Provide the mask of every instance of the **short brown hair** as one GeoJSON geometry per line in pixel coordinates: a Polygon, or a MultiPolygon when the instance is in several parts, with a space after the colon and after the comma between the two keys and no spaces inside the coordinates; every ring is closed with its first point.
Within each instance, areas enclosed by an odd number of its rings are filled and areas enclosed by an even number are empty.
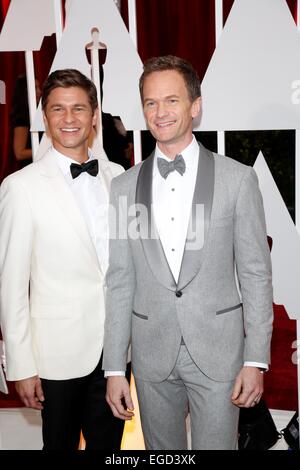
{"type": "Polygon", "coordinates": [[[169,70],[174,70],[181,74],[185,82],[188,92],[190,98],[192,102],[197,98],[201,96],[201,92],[200,81],[199,77],[197,73],[191,64],[187,61],[181,58],[171,55],[164,56],[154,57],[147,60],[144,65],[144,70],[140,78],[139,84],[140,94],[143,103],[143,90],[144,82],[147,76],[154,72],[164,71],[169,70]]]}
{"type": "Polygon", "coordinates": [[[49,75],[44,84],[42,90],[42,109],[45,110],[48,100],[50,94],[53,89],[60,87],[64,88],[75,87],[79,87],[86,91],[88,98],[90,104],[92,109],[93,115],[98,106],[97,90],[93,82],[87,77],[79,71],[75,69],[61,69],[53,72],[49,75]]]}

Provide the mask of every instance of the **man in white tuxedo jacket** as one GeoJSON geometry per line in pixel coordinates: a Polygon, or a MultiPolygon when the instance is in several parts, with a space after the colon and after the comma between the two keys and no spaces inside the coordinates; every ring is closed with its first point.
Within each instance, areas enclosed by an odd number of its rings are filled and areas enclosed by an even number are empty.
{"type": "Polygon", "coordinates": [[[122,167],[101,158],[93,158],[88,145],[88,139],[98,116],[97,92],[93,83],[77,70],[67,69],[54,72],[48,77],[43,87],[42,105],[46,129],[52,140],[52,148],[38,161],[6,178],[1,185],[0,202],[0,256],[1,284],[0,288],[1,324],[6,350],[7,379],[15,382],[17,391],[25,405],[42,411],[44,450],[77,449],[82,429],[87,449],[119,449],[123,430],[117,419],[113,417],[105,400],[105,380],[101,367],[105,313],[104,302],[104,277],[108,260],[108,199],[111,180],[123,171],[122,167]]]}
{"type": "Polygon", "coordinates": [[[115,416],[124,419],[131,419],[133,406],[127,380],[121,375],[125,369],[128,346],[131,342],[132,365],[136,383],[146,447],[150,449],[187,449],[185,418],[190,411],[192,444],[193,449],[235,449],[237,438],[239,407],[253,407],[260,399],[263,392],[263,370],[268,368],[273,313],[270,253],[268,248],[262,200],[254,170],[229,158],[212,153],[198,143],[192,133],[192,121],[200,112],[200,81],[189,62],[172,56],[149,59],[139,83],[147,126],[157,141],[156,149],[150,157],[114,180],[111,189],[111,203],[116,214],[115,237],[110,240],[110,261],[107,276],[107,311],[105,331],[103,366],[108,376],[107,399],[115,416]],[[235,276],[235,267],[241,292],[240,298],[235,276]]]}

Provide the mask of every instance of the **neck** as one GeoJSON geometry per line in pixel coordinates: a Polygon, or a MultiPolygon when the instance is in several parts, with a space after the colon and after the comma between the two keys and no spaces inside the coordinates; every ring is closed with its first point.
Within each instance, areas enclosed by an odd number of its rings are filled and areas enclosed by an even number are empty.
{"type": "Polygon", "coordinates": [[[176,156],[186,149],[191,143],[193,139],[193,135],[191,135],[189,139],[187,139],[183,142],[170,143],[158,142],[157,140],[157,145],[158,147],[164,155],[168,157],[169,159],[174,160],[176,156]]]}
{"type": "Polygon", "coordinates": [[[89,159],[88,150],[88,145],[83,148],[79,148],[77,149],[57,146],[56,144],[53,144],[53,147],[60,153],[64,155],[81,164],[85,162],[89,159]]]}

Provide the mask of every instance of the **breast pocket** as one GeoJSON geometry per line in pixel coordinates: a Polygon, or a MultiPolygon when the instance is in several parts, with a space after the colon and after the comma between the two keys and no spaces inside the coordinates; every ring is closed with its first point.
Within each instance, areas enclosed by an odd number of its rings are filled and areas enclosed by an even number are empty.
{"type": "Polygon", "coordinates": [[[238,303],[240,304],[237,304],[233,306],[220,310],[219,309],[216,313],[216,315],[220,315],[231,312],[235,310],[237,310],[241,308],[242,307],[242,303],[238,303]]]}
{"type": "Polygon", "coordinates": [[[132,311],[133,315],[134,315],[139,318],[144,320],[148,320],[148,316],[143,314],[138,313],[134,311],[132,311]]]}

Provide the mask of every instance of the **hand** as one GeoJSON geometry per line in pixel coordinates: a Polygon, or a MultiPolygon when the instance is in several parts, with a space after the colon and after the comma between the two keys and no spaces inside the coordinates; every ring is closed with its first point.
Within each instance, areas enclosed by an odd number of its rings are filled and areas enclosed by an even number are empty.
{"type": "Polygon", "coordinates": [[[114,416],[123,420],[131,420],[134,415],[133,411],[134,407],[131,396],[129,384],[125,376],[109,376],[107,379],[107,383],[106,400],[110,407],[114,416]],[[123,406],[125,401],[126,408],[123,406]]]}
{"type": "Polygon", "coordinates": [[[42,410],[43,408],[42,402],[44,401],[44,397],[40,379],[37,375],[36,376],[21,380],[15,382],[15,387],[18,394],[20,398],[25,405],[27,407],[39,410],[42,410]]]}
{"type": "Polygon", "coordinates": [[[263,393],[263,375],[257,367],[244,366],[237,377],[234,385],[233,392],[231,398],[233,404],[239,407],[243,407],[248,408],[255,406],[260,400],[263,393]]]}

